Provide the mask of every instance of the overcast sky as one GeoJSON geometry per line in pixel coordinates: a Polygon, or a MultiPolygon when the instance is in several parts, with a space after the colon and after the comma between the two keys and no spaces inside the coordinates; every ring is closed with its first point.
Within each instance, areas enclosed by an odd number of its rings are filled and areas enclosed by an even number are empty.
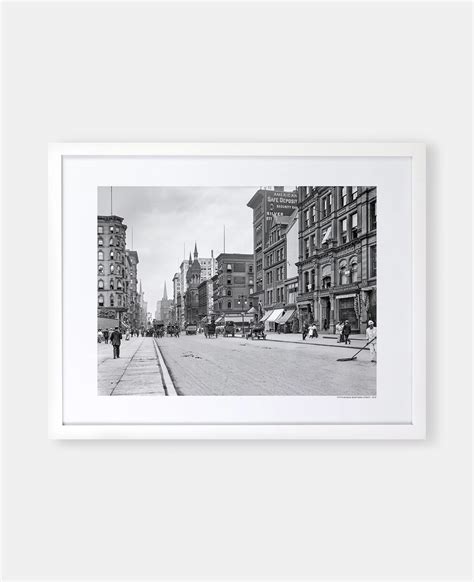
{"type": "MultiPolygon", "coordinates": [[[[246,205],[258,188],[139,188],[117,187],[113,186],[113,214],[123,217],[127,227],[127,248],[132,249],[132,228],[133,232],[133,250],[137,251],[139,256],[138,275],[142,282],[149,311],[154,315],[157,300],[162,298],[164,281],[167,285],[168,297],[172,299],[172,279],[184,258],[189,258],[189,251],[193,252],[196,240],[200,257],[209,257],[212,249],[215,257],[223,251],[223,229],[225,223],[226,239],[226,253],[252,253],[253,242],[252,225],[252,210],[246,205]]],[[[111,215],[110,188],[98,188],[98,215],[111,215]]]]}

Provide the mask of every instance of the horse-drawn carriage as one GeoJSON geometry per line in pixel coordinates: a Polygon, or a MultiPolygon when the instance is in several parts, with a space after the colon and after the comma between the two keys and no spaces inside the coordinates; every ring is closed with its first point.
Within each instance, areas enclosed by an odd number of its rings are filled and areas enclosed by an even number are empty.
{"type": "Polygon", "coordinates": [[[179,337],[179,327],[178,325],[168,324],[166,331],[168,337],[179,337]]]}
{"type": "Polygon", "coordinates": [[[211,337],[217,338],[217,331],[215,322],[209,322],[211,323],[206,323],[204,326],[204,333],[206,338],[210,338],[211,337]]]}
{"type": "Polygon", "coordinates": [[[246,339],[261,339],[265,340],[266,338],[265,328],[264,323],[257,323],[251,327],[247,335],[246,334],[246,339]]]}

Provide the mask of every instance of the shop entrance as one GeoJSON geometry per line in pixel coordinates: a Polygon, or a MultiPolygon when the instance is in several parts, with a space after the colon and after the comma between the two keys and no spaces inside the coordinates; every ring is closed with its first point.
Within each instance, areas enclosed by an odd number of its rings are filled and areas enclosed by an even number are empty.
{"type": "Polygon", "coordinates": [[[338,319],[342,321],[348,320],[353,332],[355,331],[359,331],[359,320],[356,314],[354,303],[354,297],[350,297],[348,298],[342,298],[338,300],[338,311],[339,315],[338,319]]]}
{"type": "Polygon", "coordinates": [[[321,330],[325,331],[329,330],[330,323],[331,317],[331,303],[329,297],[321,298],[321,317],[320,326],[321,330]]]}

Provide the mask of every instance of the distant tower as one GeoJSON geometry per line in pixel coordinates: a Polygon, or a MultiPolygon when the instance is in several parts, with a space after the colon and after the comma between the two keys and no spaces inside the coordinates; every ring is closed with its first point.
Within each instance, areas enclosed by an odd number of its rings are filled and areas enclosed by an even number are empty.
{"type": "Polygon", "coordinates": [[[187,272],[186,279],[187,277],[186,306],[186,320],[189,322],[198,322],[198,308],[199,304],[198,297],[198,287],[201,281],[201,266],[198,259],[198,254],[197,245],[195,242],[194,255],[194,260],[191,264],[191,253],[190,256],[190,266],[187,272]]]}
{"type": "Polygon", "coordinates": [[[168,300],[167,293],[166,280],[164,283],[164,288],[163,297],[162,299],[166,301],[168,300]]]}

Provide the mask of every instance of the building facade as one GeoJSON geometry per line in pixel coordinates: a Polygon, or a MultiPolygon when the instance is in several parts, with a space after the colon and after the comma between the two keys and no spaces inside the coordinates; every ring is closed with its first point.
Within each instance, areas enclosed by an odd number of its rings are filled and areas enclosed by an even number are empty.
{"type": "MultiPolygon", "coordinates": [[[[242,318],[242,313],[246,313],[254,304],[255,281],[254,270],[254,258],[253,254],[223,253],[217,257],[217,274],[213,279],[213,310],[216,316],[224,317],[226,321],[229,320],[235,320],[238,324],[242,318]]],[[[253,317],[244,317],[244,321],[253,320],[253,317]]]]}
{"type": "Polygon", "coordinates": [[[127,324],[125,315],[128,311],[129,298],[128,293],[128,279],[127,269],[128,263],[126,253],[126,233],[127,227],[123,222],[123,218],[115,215],[109,216],[98,216],[97,231],[97,261],[98,265],[97,290],[97,296],[98,316],[99,320],[109,319],[112,325],[119,323],[127,324]]]}
{"type": "Polygon", "coordinates": [[[201,266],[198,257],[197,243],[195,244],[194,255],[194,260],[191,260],[191,253],[189,259],[190,266],[187,270],[186,277],[185,308],[185,319],[186,323],[193,323],[197,324],[199,320],[199,299],[198,288],[201,282],[201,266]]]}
{"type": "Polygon", "coordinates": [[[319,329],[334,331],[338,321],[348,320],[354,332],[365,332],[369,318],[376,321],[376,213],[376,187],[343,186],[339,187],[298,187],[298,239],[299,245],[297,305],[300,325],[314,320],[319,329]]]}
{"type": "Polygon", "coordinates": [[[298,211],[294,210],[291,216],[274,216],[268,239],[264,246],[263,256],[264,260],[264,308],[265,314],[262,320],[266,322],[266,329],[271,330],[288,331],[292,330],[291,321],[296,312],[296,295],[298,280],[296,263],[297,259],[298,240],[297,233],[298,211]]]}
{"type": "Polygon", "coordinates": [[[172,310],[173,312],[173,300],[168,299],[166,283],[165,281],[164,285],[163,296],[160,305],[159,319],[166,324],[171,323],[173,319],[172,310]]]}
{"type": "Polygon", "coordinates": [[[263,316],[264,311],[263,308],[265,301],[264,250],[270,236],[270,232],[272,227],[274,217],[290,217],[298,205],[298,195],[296,191],[285,191],[283,187],[276,186],[273,190],[269,188],[262,188],[258,190],[247,204],[253,211],[253,238],[255,285],[252,299],[258,311],[259,318],[263,316]]]}
{"type": "Polygon", "coordinates": [[[140,311],[138,297],[138,266],[139,260],[137,252],[132,250],[126,250],[127,266],[127,276],[128,298],[128,321],[131,329],[138,329],[140,320],[140,311]]]}

